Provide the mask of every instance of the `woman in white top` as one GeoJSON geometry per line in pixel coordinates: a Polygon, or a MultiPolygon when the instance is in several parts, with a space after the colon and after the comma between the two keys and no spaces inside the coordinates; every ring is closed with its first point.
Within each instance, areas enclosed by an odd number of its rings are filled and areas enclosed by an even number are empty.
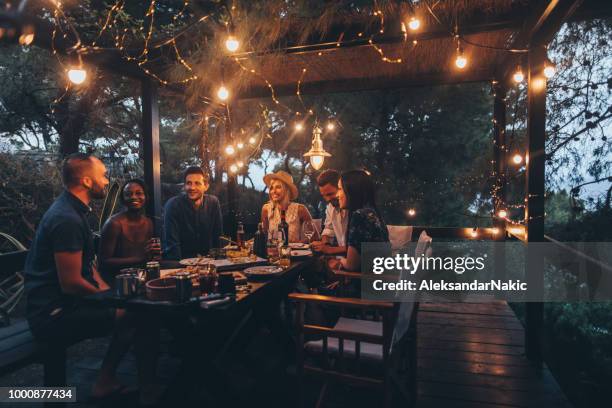
{"type": "Polygon", "coordinates": [[[277,172],[266,175],[263,179],[269,190],[270,201],[262,207],[261,221],[266,232],[278,230],[278,226],[281,221],[281,213],[284,212],[286,221],[289,227],[289,242],[307,242],[302,230],[302,228],[305,222],[312,222],[312,218],[308,210],[304,205],[292,201],[298,197],[298,190],[293,181],[292,176],[282,170],[277,172]]]}

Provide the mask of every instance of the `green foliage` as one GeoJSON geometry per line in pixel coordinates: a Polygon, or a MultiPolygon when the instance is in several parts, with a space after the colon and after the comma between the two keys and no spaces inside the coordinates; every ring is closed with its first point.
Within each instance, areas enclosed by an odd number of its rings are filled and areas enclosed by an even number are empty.
{"type": "MultiPolygon", "coordinates": [[[[33,155],[0,153],[0,231],[8,233],[16,238],[25,245],[29,246],[35,231],[37,223],[56,197],[62,190],[60,175],[51,155],[41,152],[37,158],[33,155]]],[[[4,249],[0,247],[0,253],[4,249]]]]}

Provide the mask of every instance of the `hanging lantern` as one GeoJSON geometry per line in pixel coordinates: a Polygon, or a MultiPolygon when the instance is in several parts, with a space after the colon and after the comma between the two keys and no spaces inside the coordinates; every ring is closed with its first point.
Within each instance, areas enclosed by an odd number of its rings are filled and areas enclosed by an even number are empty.
{"type": "Polygon", "coordinates": [[[308,152],[304,154],[305,157],[309,157],[311,166],[316,170],[319,170],[322,166],[326,157],[331,157],[331,154],[324,150],[322,141],[321,136],[322,130],[316,125],[313,131],[313,137],[312,141],[311,148],[308,152]]]}

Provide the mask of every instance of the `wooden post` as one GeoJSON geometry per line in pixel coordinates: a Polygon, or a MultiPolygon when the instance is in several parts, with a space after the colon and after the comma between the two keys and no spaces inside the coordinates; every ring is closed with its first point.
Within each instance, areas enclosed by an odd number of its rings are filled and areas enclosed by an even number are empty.
{"type": "MultiPolygon", "coordinates": [[[[508,157],[507,156],[507,141],[505,137],[506,121],[506,86],[502,83],[494,83],[493,88],[494,93],[493,116],[494,146],[493,154],[495,181],[494,208],[493,227],[497,228],[498,232],[495,241],[501,242],[505,241],[506,232],[505,220],[498,217],[497,214],[500,209],[505,209],[506,199],[506,170],[508,157]]],[[[505,279],[506,274],[505,267],[505,251],[503,245],[500,243],[494,245],[494,260],[495,278],[501,280],[505,279]]]]}
{"type": "MultiPolygon", "coordinates": [[[[544,204],[545,182],[545,132],[546,110],[546,79],[543,74],[543,70],[546,59],[546,48],[543,44],[530,47],[528,58],[528,109],[527,132],[526,178],[525,217],[525,235],[527,246],[527,253],[526,278],[529,290],[533,294],[543,293],[544,281],[543,276],[544,258],[534,250],[533,243],[544,242],[544,204]]],[[[526,307],[526,319],[525,344],[527,357],[538,364],[542,362],[543,302],[527,302],[526,307]]]]}
{"type": "MultiPolygon", "coordinates": [[[[227,216],[224,224],[228,230],[224,231],[225,234],[230,236],[234,239],[236,239],[237,221],[237,175],[231,173],[230,168],[231,166],[227,160],[225,168],[227,175],[227,216]]],[[[233,139],[231,127],[231,120],[229,107],[228,106],[226,115],[227,114],[225,122],[225,140],[233,144],[233,139]]]]}
{"type": "Polygon", "coordinates": [[[159,121],[158,100],[157,85],[149,78],[142,80],[142,94],[143,148],[144,172],[145,182],[148,188],[149,198],[147,202],[147,215],[153,220],[154,226],[154,236],[161,237],[161,197],[160,164],[159,129],[159,121]]]}

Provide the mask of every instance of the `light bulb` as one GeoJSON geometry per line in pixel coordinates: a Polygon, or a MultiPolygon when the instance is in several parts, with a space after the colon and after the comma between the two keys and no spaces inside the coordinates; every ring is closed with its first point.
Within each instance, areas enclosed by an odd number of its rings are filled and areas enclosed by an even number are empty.
{"type": "Polygon", "coordinates": [[[476,227],[474,228],[470,231],[470,233],[471,237],[476,238],[478,236],[478,232],[476,227]]]}
{"type": "Polygon", "coordinates": [[[410,29],[414,31],[419,29],[421,23],[419,19],[413,16],[413,17],[410,18],[408,25],[410,29]]]}
{"type": "Polygon", "coordinates": [[[544,78],[538,76],[532,79],[531,84],[532,85],[534,90],[539,91],[543,89],[544,89],[546,82],[544,78]]]}
{"type": "Polygon", "coordinates": [[[20,45],[26,46],[30,45],[33,41],[35,37],[34,28],[31,26],[24,26],[22,30],[21,34],[18,41],[20,45]]]}
{"type": "Polygon", "coordinates": [[[222,86],[218,89],[217,94],[218,98],[223,101],[228,99],[229,97],[229,93],[228,89],[224,86],[222,86]]]}
{"type": "Polygon", "coordinates": [[[231,52],[233,52],[237,51],[240,45],[239,41],[233,36],[229,36],[226,40],[225,43],[226,49],[231,52]]]}
{"type": "Polygon", "coordinates": [[[523,159],[522,155],[521,155],[517,153],[517,154],[514,155],[512,159],[514,164],[521,164],[523,160],[523,159]]]}
{"type": "Polygon", "coordinates": [[[316,170],[319,170],[322,166],[324,162],[324,157],[322,156],[315,155],[310,157],[310,163],[312,167],[316,170]]]}
{"type": "Polygon", "coordinates": [[[244,143],[240,142],[238,144],[237,142],[237,147],[239,150],[243,148],[244,147],[244,143]]]}
{"type": "Polygon", "coordinates": [[[328,122],[326,126],[329,131],[333,131],[335,128],[335,124],[332,122],[328,122]]]}
{"type": "Polygon", "coordinates": [[[297,122],[295,125],[295,130],[298,131],[302,131],[303,129],[303,124],[301,122],[297,122]]]}
{"type": "Polygon", "coordinates": [[[249,139],[249,143],[252,145],[256,143],[256,141],[255,137],[250,137],[249,139]]]}
{"type": "Polygon", "coordinates": [[[514,73],[513,78],[516,83],[519,83],[523,81],[524,79],[524,75],[521,69],[516,69],[518,70],[514,73]]]}
{"type": "Polygon", "coordinates": [[[408,211],[408,215],[411,217],[412,217],[416,215],[416,210],[414,208],[410,208],[408,211]]]}
{"type": "Polygon", "coordinates": [[[244,162],[240,161],[238,163],[237,161],[237,165],[239,168],[243,168],[244,166],[244,162]]]}
{"type": "Polygon", "coordinates": [[[86,79],[87,75],[87,73],[84,69],[79,67],[80,68],[71,68],[68,72],[68,77],[70,81],[74,84],[79,85],[83,83],[86,79]]]}
{"type": "Polygon", "coordinates": [[[502,209],[498,211],[498,216],[501,218],[506,218],[507,216],[507,211],[503,209],[502,209]]]}
{"type": "Polygon", "coordinates": [[[232,173],[236,173],[238,170],[238,166],[236,164],[232,164],[230,167],[230,170],[232,173]]]}
{"type": "Polygon", "coordinates": [[[544,76],[549,79],[553,77],[555,73],[555,66],[551,64],[546,64],[546,65],[543,71],[544,76]]]}
{"type": "Polygon", "coordinates": [[[455,63],[456,66],[460,69],[462,69],[466,67],[467,63],[467,58],[461,53],[459,53],[456,58],[455,63]]]}
{"type": "Polygon", "coordinates": [[[233,146],[232,145],[228,145],[225,150],[226,154],[231,155],[233,155],[235,152],[235,150],[233,146]]]}

